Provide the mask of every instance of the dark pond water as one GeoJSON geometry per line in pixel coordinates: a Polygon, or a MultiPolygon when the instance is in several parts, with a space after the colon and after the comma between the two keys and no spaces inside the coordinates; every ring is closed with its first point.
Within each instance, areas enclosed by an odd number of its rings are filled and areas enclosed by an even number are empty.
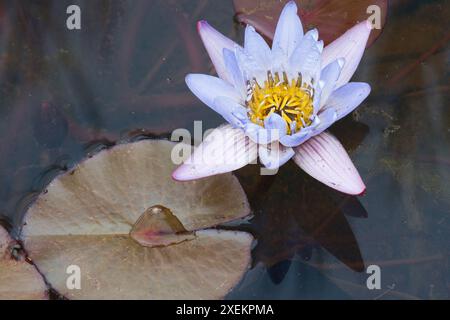
{"type": "MultiPolygon", "coordinates": [[[[250,231],[259,241],[253,252],[254,266],[228,297],[235,298],[442,299],[450,297],[450,112],[449,103],[450,25],[450,1],[392,0],[390,5],[387,22],[381,36],[367,51],[354,79],[370,83],[373,92],[358,110],[333,127],[332,131],[349,151],[367,186],[366,196],[356,198],[343,196],[310,178],[292,163],[282,167],[277,176],[260,177],[257,166],[250,166],[236,172],[251,202],[254,218],[240,228],[250,231]],[[377,264],[381,269],[381,290],[367,290],[365,268],[377,264]]],[[[236,41],[242,41],[243,27],[235,22],[232,2],[220,0],[200,1],[70,1],[53,1],[0,1],[0,217],[16,231],[27,205],[57,173],[70,167],[91,152],[143,133],[166,137],[176,128],[193,128],[193,120],[203,120],[204,130],[222,124],[221,118],[198,101],[186,88],[183,77],[189,72],[213,73],[212,67],[196,33],[195,21],[205,19],[236,41]],[[65,8],[76,2],[82,7],[82,31],[67,31],[65,8]]]]}

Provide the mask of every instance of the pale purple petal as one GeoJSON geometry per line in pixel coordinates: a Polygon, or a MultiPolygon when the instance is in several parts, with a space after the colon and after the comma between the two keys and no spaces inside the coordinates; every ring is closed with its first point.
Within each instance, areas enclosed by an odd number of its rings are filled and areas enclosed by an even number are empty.
{"type": "Polygon", "coordinates": [[[341,70],[345,63],[345,59],[341,58],[336,60],[328,65],[322,70],[320,79],[324,82],[324,86],[322,90],[321,97],[320,107],[322,107],[326,102],[331,93],[334,91],[336,83],[339,77],[341,70]]]}
{"type": "Polygon", "coordinates": [[[322,56],[322,65],[325,66],[334,61],[340,58],[345,58],[345,64],[342,70],[339,78],[336,84],[336,88],[348,83],[355,72],[359,64],[365,49],[371,30],[370,22],[366,21],[363,21],[350,29],[340,37],[327,46],[324,50],[322,56]]]}
{"type": "Polygon", "coordinates": [[[312,130],[312,136],[318,135],[330,127],[333,123],[337,121],[337,111],[332,108],[321,111],[317,116],[320,120],[318,125],[312,130]]]}
{"type": "Polygon", "coordinates": [[[237,91],[240,93],[241,97],[245,100],[247,95],[246,84],[242,71],[239,67],[236,56],[234,52],[230,50],[225,48],[223,51],[224,61],[229,74],[232,80],[232,83],[237,91]]]}
{"type": "Polygon", "coordinates": [[[324,47],[324,42],[323,40],[319,40],[318,42],[317,40],[317,48],[322,54],[324,47]]]}
{"type": "Polygon", "coordinates": [[[310,81],[312,78],[316,79],[320,70],[321,60],[321,56],[323,45],[314,38],[314,35],[317,34],[317,31],[311,30],[302,38],[299,44],[295,49],[289,59],[290,72],[295,76],[300,72],[304,78],[304,80],[310,81]]]}
{"type": "Polygon", "coordinates": [[[325,81],[319,80],[315,86],[315,91],[313,101],[313,114],[315,115],[319,112],[321,105],[320,106],[321,101],[322,91],[324,87],[325,83],[323,82],[325,81]]]}
{"type": "Polygon", "coordinates": [[[277,114],[273,113],[264,119],[264,127],[254,123],[249,122],[244,125],[244,129],[245,133],[250,139],[256,143],[261,144],[267,144],[276,141],[280,140],[280,138],[286,135],[287,131],[286,122],[277,114]]]}
{"type": "Polygon", "coordinates": [[[230,50],[234,51],[235,47],[239,47],[235,42],[228,38],[223,35],[215,29],[209,25],[206,21],[199,21],[197,25],[198,32],[208,53],[213,64],[219,77],[231,83],[232,79],[230,75],[228,74],[223,56],[223,49],[226,48],[230,50]]]}
{"type": "Polygon", "coordinates": [[[287,128],[286,123],[281,116],[275,113],[273,113],[264,119],[264,125],[265,129],[270,130],[277,130],[278,132],[278,136],[281,137],[287,134],[287,128]]]}
{"type": "Polygon", "coordinates": [[[280,139],[280,134],[279,130],[275,129],[273,130],[269,130],[261,126],[251,122],[248,122],[248,123],[244,125],[244,129],[245,135],[249,137],[252,141],[258,144],[267,144],[280,139]]]}
{"type": "Polygon", "coordinates": [[[289,1],[285,6],[279,18],[275,33],[274,35],[272,49],[276,51],[280,51],[286,55],[287,60],[299,44],[303,36],[303,28],[299,17],[297,14],[297,6],[294,1],[289,1]]]}
{"type": "Polygon", "coordinates": [[[291,135],[286,135],[280,138],[280,143],[285,146],[288,147],[295,147],[299,145],[304,142],[311,137],[311,130],[308,130],[308,128],[304,129],[300,131],[291,135]]]}
{"type": "Polygon", "coordinates": [[[249,55],[245,50],[241,48],[237,48],[235,52],[236,52],[236,56],[239,66],[243,73],[245,79],[248,80],[255,78],[259,82],[257,83],[263,84],[267,74],[267,69],[262,67],[253,56],[249,55]]]}
{"type": "Polygon", "coordinates": [[[294,156],[294,150],[291,148],[285,147],[278,143],[279,142],[275,142],[267,145],[259,145],[258,150],[259,158],[261,162],[267,169],[274,170],[285,164],[288,161],[294,156]]]}
{"type": "Polygon", "coordinates": [[[322,110],[325,110],[331,108],[336,110],[337,116],[337,120],[341,119],[350,113],[364,101],[370,93],[371,89],[369,84],[365,83],[351,82],[336,90],[330,95],[322,110]]]}
{"type": "Polygon", "coordinates": [[[307,36],[305,35],[309,35],[316,41],[318,41],[319,37],[319,33],[318,29],[315,28],[310,30],[304,35],[307,36]]]}
{"type": "Polygon", "coordinates": [[[219,97],[214,100],[215,111],[221,115],[226,121],[236,128],[243,128],[245,124],[249,121],[246,110],[243,106],[238,103],[227,97],[219,97]]]}
{"type": "Polygon", "coordinates": [[[229,125],[222,125],[211,132],[186,161],[172,173],[173,180],[182,181],[187,181],[206,177],[236,170],[246,165],[255,161],[257,157],[257,145],[251,141],[248,137],[246,137],[241,129],[234,129],[229,125]]]}
{"type": "Polygon", "coordinates": [[[338,140],[328,132],[324,132],[312,138],[295,149],[295,155],[293,158],[296,164],[313,177],[330,187],[347,194],[356,195],[362,194],[365,190],[365,186],[359,174],[345,150],[338,140]]]}
{"type": "Polygon", "coordinates": [[[271,66],[271,52],[270,48],[267,43],[255,30],[251,25],[247,25],[245,32],[245,43],[244,47],[246,52],[255,59],[256,63],[266,70],[269,70],[271,66]]]}
{"type": "Polygon", "coordinates": [[[188,74],[185,80],[187,85],[192,92],[204,103],[218,113],[219,111],[215,109],[214,100],[218,97],[223,96],[228,97],[234,101],[238,102],[243,102],[242,98],[238,91],[230,84],[219,78],[207,75],[199,74],[188,74]]]}

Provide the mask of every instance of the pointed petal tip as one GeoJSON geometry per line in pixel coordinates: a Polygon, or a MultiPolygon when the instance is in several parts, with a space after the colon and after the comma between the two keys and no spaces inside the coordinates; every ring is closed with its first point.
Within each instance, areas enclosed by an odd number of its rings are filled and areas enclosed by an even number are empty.
{"type": "Polygon", "coordinates": [[[284,8],[286,10],[292,10],[294,11],[295,9],[295,13],[297,13],[297,9],[298,10],[296,2],[293,0],[292,0],[288,2],[287,3],[284,8]]]}
{"type": "Polygon", "coordinates": [[[369,33],[371,32],[373,28],[371,23],[368,19],[363,21],[358,24],[361,28],[365,28],[369,33]]]}
{"type": "Polygon", "coordinates": [[[367,188],[366,188],[364,184],[364,189],[358,194],[356,195],[362,197],[366,195],[367,188]]]}
{"type": "MultiPolygon", "coordinates": [[[[364,195],[366,191],[366,187],[359,172],[358,172],[356,168],[354,168],[353,174],[349,176],[348,177],[347,181],[338,188],[336,189],[346,194],[352,195],[355,196],[360,196],[364,195]]],[[[352,166],[354,166],[353,162],[352,162],[349,157],[348,159],[351,163],[352,166]]]]}
{"type": "Polygon", "coordinates": [[[224,61],[223,56],[223,49],[226,48],[233,50],[238,45],[232,40],[222,34],[213,27],[205,20],[202,20],[197,22],[197,30],[200,37],[207,51],[214,66],[219,77],[229,82],[232,80],[230,76],[227,71],[224,61]]]}
{"type": "Polygon", "coordinates": [[[336,189],[346,194],[352,195],[355,196],[364,196],[366,192],[366,187],[364,183],[360,177],[358,178],[360,178],[358,182],[353,185],[346,185],[342,190],[336,189]]]}
{"type": "Polygon", "coordinates": [[[192,74],[187,74],[185,77],[185,83],[189,86],[191,80],[192,74]]]}
{"type": "Polygon", "coordinates": [[[348,30],[347,31],[347,32],[351,32],[355,34],[360,34],[359,38],[360,37],[365,40],[364,43],[364,49],[367,44],[368,39],[373,28],[371,23],[369,20],[365,20],[357,24],[348,30]]]}
{"type": "Polygon", "coordinates": [[[182,164],[172,172],[171,176],[174,181],[179,182],[187,182],[196,180],[208,177],[209,175],[196,172],[188,165],[186,164],[182,164]]]}
{"type": "Polygon", "coordinates": [[[190,180],[188,178],[187,180],[183,173],[183,165],[180,165],[179,167],[172,172],[171,176],[173,180],[177,182],[182,182],[190,180]]]}
{"type": "Polygon", "coordinates": [[[366,191],[366,187],[364,183],[360,174],[354,166],[353,162],[348,158],[350,162],[354,169],[353,174],[349,175],[344,183],[335,189],[346,194],[354,196],[360,196],[364,195],[366,191]]]}
{"type": "Polygon", "coordinates": [[[247,23],[245,30],[245,32],[256,32],[256,30],[252,25],[248,24],[247,23]]]}
{"type": "Polygon", "coordinates": [[[190,73],[185,76],[185,82],[188,88],[195,94],[196,90],[194,89],[196,88],[195,83],[195,74],[190,73]]]}
{"type": "Polygon", "coordinates": [[[361,100],[360,104],[369,96],[371,92],[371,88],[370,84],[363,82],[351,82],[348,84],[355,84],[354,87],[357,88],[356,86],[359,86],[359,96],[361,100]]]}
{"type": "MultiPolygon", "coordinates": [[[[366,192],[366,187],[361,178],[362,177],[358,177],[360,181],[349,181],[348,180],[346,184],[339,185],[335,185],[332,183],[327,183],[323,181],[320,182],[324,183],[330,187],[344,194],[350,195],[353,196],[364,196],[366,192]]],[[[356,177],[353,178],[356,179],[356,177]]]]}
{"type": "Polygon", "coordinates": [[[310,30],[309,29],[308,33],[311,37],[312,36],[315,41],[318,41],[319,37],[319,32],[317,28],[314,28],[310,30]]]}
{"type": "Polygon", "coordinates": [[[201,20],[197,22],[197,31],[200,32],[203,28],[208,27],[209,27],[209,25],[207,21],[205,20],[201,20]]]}

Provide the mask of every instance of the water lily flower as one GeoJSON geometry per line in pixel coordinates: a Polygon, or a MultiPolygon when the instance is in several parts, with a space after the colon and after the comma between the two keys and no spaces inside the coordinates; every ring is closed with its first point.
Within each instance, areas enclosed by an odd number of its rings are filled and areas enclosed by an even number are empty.
{"type": "Polygon", "coordinates": [[[219,77],[200,74],[190,74],[186,76],[186,82],[191,91],[204,103],[223,117],[229,124],[221,126],[214,130],[194,152],[189,159],[174,171],[172,176],[175,180],[186,181],[235,170],[255,160],[256,156],[267,169],[276,169],[292,158],[297,165],[313,177],[331,187],[345,193],[357,195],[365,192],[365,185],[345,150],[336,138],[325,130],[338,120],[347,115],[363,102],[371,90],[367,83],[349,82],[361,60],[371,29],[368,20],[357,24],[325,48],[316,29],[304,33],[295,2],[291,1],[285,5],[278,22],[271,48],[252,26],[246,26],[244,48],[225,37],[204,21],[198,22],[198,31],[219,77]],[[204,161],[225,157],[227,161],[204,161]]]}

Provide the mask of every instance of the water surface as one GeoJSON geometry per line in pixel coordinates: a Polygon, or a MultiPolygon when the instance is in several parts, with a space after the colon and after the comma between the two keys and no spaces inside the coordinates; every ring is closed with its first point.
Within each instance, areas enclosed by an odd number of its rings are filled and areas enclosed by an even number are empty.
{"type": "MultiPolygon", "coordinates": [[[[366,196],[356,198],[345,196],[322,185],[306,175],[293,162],[281,168],[277,177],[261,177],[257,166],[250,166],[236,172],[250,200],[254,217],[240,228],[251,232],[259,241],[253,252],[254,266],[245,276],[241,284],[230,293],[229,298],[442,299],[450,297],[450,155],[449,62],[450,1],[391,0],[386,26],[378,40],[368,49],[353,80],[371,83],[372,93],[359,109],[331,129],[348,150],[367,186],[366,196]],[[365,267],[374,264],[380,266],[382,274],[382,290],[367,290],[365,267]]],[[[193,128],[193,120],[203,120],[203,130],[222,124],[222,119],[196,99],[186,88],[183,77],[189,72],[213,73],[213,69],[196,33],[195,22],[204,18],[235,41],[242,41],[243,27],[235,22],[232,2],[219,0],[201,1],[0,1],[0,217],[16,231],[27,206],[54,176],[97,150],[142,134],[166,137],[176,128],[193,128]],[[78,2],[83,12],[82,31],[68,31],[65,25],[67,5],[78,2]]]]}

